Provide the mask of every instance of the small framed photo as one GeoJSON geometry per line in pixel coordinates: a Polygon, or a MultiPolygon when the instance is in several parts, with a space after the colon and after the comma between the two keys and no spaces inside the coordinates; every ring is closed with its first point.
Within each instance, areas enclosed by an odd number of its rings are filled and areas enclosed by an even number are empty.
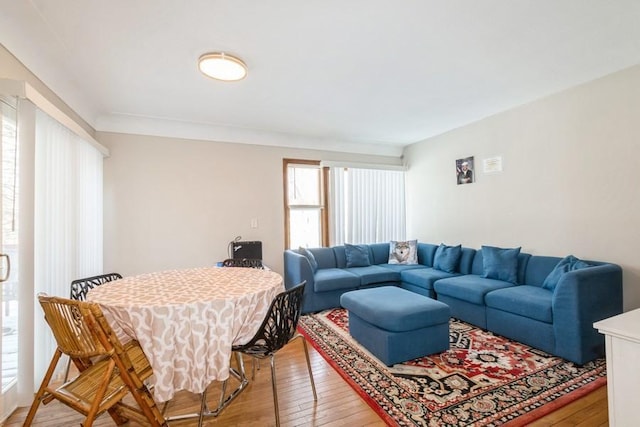
{"type": "Polygon", "coordinates": [[[465,184],[469,184],[474,182],[474,156],[458,159],[456,161],[456,177],[458,185],[465,184]]]}

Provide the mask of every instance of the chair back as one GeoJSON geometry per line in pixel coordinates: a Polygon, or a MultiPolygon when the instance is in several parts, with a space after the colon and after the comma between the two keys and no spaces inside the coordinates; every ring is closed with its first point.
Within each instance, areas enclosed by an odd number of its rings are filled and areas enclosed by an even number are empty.
{"type": "Polygon", "coordinates": [[[39,294],[38,299],[43,310],[45,319],[49,325],[60,351],[73,358],[89,358],[101,355],[112,354],[112,345],[103,338],[104,333],[97,318],[103,316],[97,304],[51,296],[39,294]]]}
{"type": "Polygon", "coordinates": [[[243,258],[241,259],[227,259],[223,261],[223,267],[243,267],[248,268],[265,269],[261,259],[243,258]]]}
{"type": "Polygon", "coordinates": [[[84,301],[86,300],[86,296],[89,290],[108,282],[123,278],[119,273],[109,273],[106,274],[75,280],[71,282],[70,299],[84,301]]]}
{"type": "Polygon", "coordinates": [[[271,304],[268,312],[258,331],[255,335],[247,344],[239,346],[245,352],[249,354],[272,354],[283,347],[295,336],[301,312],[302,301],[306,280],[298,285],[277,295],[271,304]]]}

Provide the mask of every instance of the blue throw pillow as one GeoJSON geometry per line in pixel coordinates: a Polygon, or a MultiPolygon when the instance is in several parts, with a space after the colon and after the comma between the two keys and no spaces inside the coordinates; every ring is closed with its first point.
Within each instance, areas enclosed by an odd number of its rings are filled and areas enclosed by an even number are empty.
{"type": "Polygon", "coordinates": [[[307,248],[301,247],[300,246],[298,251],[301,255],[305,256],[308,260],[314,273],[316,272],[318,268],[318,264],[316,259],[312,252],[310,252],[307,248]]]}
{"type": "Polygon", "coordinates": [[[560,261],[558,263],[545,279],[542,286],[544,288],[553,291],[562,276],[568,272],[584,268],[591,267],[591,265],[579,259],[572,255],[568,255],[560,261]]]}
{"type": "Polygon", "coordinates": [[[461,245],[453,246],[448,246],[441,243],[435,252],[433,268],[450,273],[457,273],[459,261],[462,253],[461,245]]]}
{"type": "Polygon", "coordinates": [[[483,273],[481,277],[506,281],[512,283],[517,284],[517,276],[518,258],[521,248],[501,248],[482,245],[483,265],[483,273]]]}
{"type": "Polygon", "coordinates": [[[346,265],[349,269],[349,267],[362,267],[371,265],[369,257],[369,250],[367,246],[357,245],[345,244],[346,265]]]}

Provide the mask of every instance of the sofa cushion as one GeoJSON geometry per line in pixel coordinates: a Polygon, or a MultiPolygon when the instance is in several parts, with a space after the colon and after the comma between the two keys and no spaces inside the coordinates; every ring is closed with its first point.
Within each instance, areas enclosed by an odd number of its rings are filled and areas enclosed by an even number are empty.
{"type": "Polygon", "coordinates": [[[361,281],[360,277],[355,275],[344,269],[331,268],[327,269],[319,269],[314,276],[314,292],[325,292],[343,289],[355,289],[359,286],[361,281]]]}
{"type": "Polygon", "coordinates": [[[413,265],[418,264],[417,247],[417,240],[411,240],[407,241],[391,241],[389,247],[388,264],[402,264],[413,265]]]}
{"type": "Polygon", "coordinates": [[[386,264],[388,262],[389,252],[389,243],[374,243],[368,245],[370,252],[371,257],[370,261],[372,265],[386,264]]]}
{"type": "Polygon", "coordinates": [[[448,246],[441,243],[435,254],[433,268],[446,272],[451,273],[457,272],[462,251],[461,245],[453,246],[448,246]]]}
{"type": "Polygon", "coordinates": [[[367,285],[386,282],[396,282],[400,280],[400,272],[385,268],[381,266],[373,265],[363,267],[357,267],[347,268],[346,271],[360,277],[360,285],[367,285]]]}
{"type": "Polygon", "coordinates": [[[506,281],[512,283],[517,283],[518,263],[518,258],[521,248],[501,248],[482,245],[483,265],[483,272],[482,277],[486,278],[506,281]]]}
{"type": "Polygon", "coordinates": [[[473,264],[475,258],[477,253],[481,253],[481,251],[477,251],[471,248],[462,247],[461,252],[460,260],[459,261],[458,272],[462,274],[473,274],[472,270],[473,264]]]}
{"type": "Polygon", "coordinates": [[[485,305],[484,296],[488,293],[495,290],[504,288],[514,286],[511,282],[486,278],[476,275],[463,275],[442,279],[435,282],[434,286],[435,290],[438,295],[446,295],[461,300],[480,305],[485,305]]]}
{"type": "Polygon", "coordinates": [[[489,293],[485,296],[486,305],[490,307],[547,323],[553,323],[552,302],[552,292],[537,286],[522,285],[496,290],[489,293]]]}
{"type": "Polygon", "coordinates": [[[318,248],[312,248],[306,249],[311,253],[312,253],[315,259],[318,264],[318,269],[335,268],[339,267],[337,264],[336,256],[334,251],[332,248],[324,247],[318,248]]]}
{"type": "Polygon", "coordinates": [[[536,256],[531,256],[527,264],[524,279],[521,284],[531,285],[535,286],[542,287],[543,283],[549,274],[555,267],[562,258],[558,257],[535,255],[536,256]]]}
{"type": "Polygon", "coordinates": [[[346,267],[363,267],[371,265],[369,254],[369,248],[364,245],[357,245],[345,244],[346,267]]]}
{"type": "Polygon", "coordinates": [[[436,245],[419,242],[417,249],[418,263],[425,266],[429,267],[433,267],[434,256],[438,246],[436,245]]]}
{"type": "Polygon", "coordinates": [[[400,274],[401,281],[422,288],[432,290],[433,288],[433,283],[437,280],[454,276],[454,274],[432,268],[420,268],[418,269],[413,269],[402,271],[400,274]]]}
{"type": "Polygon", "coordinates": [[[298,252],[302,255],[306,257],[309,262],[311,266],[311,268],[314,273],[316,272],[318,268],[318,264],[316,260],[314,255],[308,249],[303,247],[299,247],[298,252]]]}
{"type": "Polygon", "coordinates": [[[404,264],[389,264],[385,263],[383,264],[379,264],[379,266],[393,271],[400,272],[407,270],[422,269],[427,268],[429,268],[425,266],[420,264],[412,264],[408,265],[404,264]]]}
{"type": "Polygon", "coordinates": [[[592,266],[588,263],[579,259],[572,255],[570,255],[560,260],[544,281],[542,287],[549,290],[553,291],[562,276],[568,272],[585,268],[592,266]]]}

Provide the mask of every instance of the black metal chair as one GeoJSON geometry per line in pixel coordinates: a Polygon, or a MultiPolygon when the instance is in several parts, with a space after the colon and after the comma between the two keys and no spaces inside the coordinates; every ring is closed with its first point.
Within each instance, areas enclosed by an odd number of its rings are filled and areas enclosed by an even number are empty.
{"type": "Polygon", "coordinates": [[[276,425],[280,426],[276,379],[275,356],[278,351],[293,340],[301,338],[303,343],[309,376],[315,402],[317,397],[306,341],[303,336],[296,332],[301,310],[303,294],[306,281],[276,296],[259,330],[249,342],[243,345],[232,346],[232,350],[259,360],[269,358],[271,369],[273,396],[276,420],[276,425]]]}
{"type": "MultiPolygon", "coordinates": [[[[78,301],[86,301],[86,296],[89,290],[108,282],[123,278],[119,273],[109,273],[107,274],[99,275],[81,279],[78,279],[71,282],[70,291],[70,299],[78,301]]],[[[68,379],[68,378],[71,361],[72,360],[68,360],[64,379],[65,383],[68,379]]]]}
{"type": "Polygon", "coordinates": [[[223,267],[241,267],[261,269],[265,268],[261,259],[251,259],[247,258],[237,259],[230,259],[223,260],[223,267]]]}
{"type": "Polygon", "coordinates": [[[122,275],[118,273],[110,273],[71,281],[70,298],[74,300],[85,301],[88,291],[105,283],[119,279],[122,279],[122,275]]]}

